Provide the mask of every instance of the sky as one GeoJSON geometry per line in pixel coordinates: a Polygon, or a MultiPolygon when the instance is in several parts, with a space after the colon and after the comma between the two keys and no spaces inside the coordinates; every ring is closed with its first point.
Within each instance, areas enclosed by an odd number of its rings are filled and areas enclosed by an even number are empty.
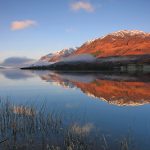
{"type": "Polygon", "coordinates": [[[9,57],[27,57],[37,59],[46,54],[60,50],[64,48],[80,46],[81,45],[88,40],[102,36],[115,31],[127,29],[128,30],[141,30],[146,32],[150,32],[150,0],[0,0],[0,62],[9,57]]]}

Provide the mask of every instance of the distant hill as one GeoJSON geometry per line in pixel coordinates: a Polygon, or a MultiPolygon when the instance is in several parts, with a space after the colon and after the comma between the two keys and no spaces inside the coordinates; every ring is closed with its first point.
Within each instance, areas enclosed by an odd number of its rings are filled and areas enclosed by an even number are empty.
{"type": "Polygon", "coordinates": [[[73,54],[77,49],[78,48],[68,48],[61,50],[57,52],[48,54],[49,55],[42,56],[40,60],[43,61],[52,62],[56,62],[64,59],[65,58],[66,58],[73,54]]]}

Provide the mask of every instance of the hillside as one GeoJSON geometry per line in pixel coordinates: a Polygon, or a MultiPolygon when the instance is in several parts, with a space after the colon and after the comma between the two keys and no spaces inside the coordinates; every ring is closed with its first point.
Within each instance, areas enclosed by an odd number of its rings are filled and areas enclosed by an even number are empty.
{"type": "Polygon", "coordinates": [[[131,30],[131,31],[126,30],[122,30],[122,31],[115,32],[102,37],[94,40],[89,41],[83,44],[74,54],[75,55],[85,54],[86,53],[91,54],[98,58],[102,57],[117,56],[137,55],[139,55],[150,54],[150,33],[146,33],[142,31],[131,30]]]}
{"type": "Polygon", "coordinates": [[[42,64],[43,65],[38,65],[39,63],[38,63],[27,68],[28,69],[40,69],[61,70],[108,70],[110,71],[116,69],[121,70],[123,67],[123,70],[128,71],[127,67],[130,68],[134,68],[131,70],[139,71],[143,70],[150,71],[150,66],[149,68],[150,60],[150,33],[146,33],[142,31],[133,30],[129,31],[127,30],[123,30],[121,31],[115,32],[102,37],[89,41],[85,43],[80,47],[78,48],[74,48],[64,49],[55,53],[51,53],[47,55],[42,57],[40,60],[40,64],[42,64]],[[129,65],[134,65],[133,67],[129,65]]]}
{"type": "Polygon", "coordinates": [[[78,49],[76,48],[67,48],[62,50],[61,50],[57,52],[51,53],[47,55],[41,57],[40,61],[55,62],[59,61],[70,56],[72,54],[78,49]]]}
{"type": "Polygon", "coordinates": [[[142,32],[144,31],[130,30],[121,30],[123,31],[114,32],[105,36],[92,40],[90,40],[84,43],[81,47],[77,48],[72,48],[64,49],[54,53],[51,53],[47,55],[41,57],[40,61],[55,62],[63,61],[69,58],[70,58],[70,60],[76,56],[87,54],[91,55],[97,58],[105,57],[118,56],[138,55],[141,55],[150,54],[150,33],[142,32]]]}

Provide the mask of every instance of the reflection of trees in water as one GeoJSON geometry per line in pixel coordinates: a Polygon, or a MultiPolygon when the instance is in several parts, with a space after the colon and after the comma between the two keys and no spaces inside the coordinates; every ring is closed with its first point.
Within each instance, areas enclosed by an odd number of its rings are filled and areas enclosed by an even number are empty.
{"type": "Polygon", "coordinates": [[[42,106],[41,108],[37,109],[33,106],[25,105],[15,106],[7,101],[0,104],[0,148],[8,150],[15,149],[15,150],[20,149],[24,149],[33,150],[31,149],[44,150],[46,149],[51,150],[81,150],[88,149],[86,150],[105,149],[110,149],[115,148],[115,150],[124,150],[129,147],[132,147],[132,142],[131,144],[125,136],[123,140],[121,138],[116,144],[116,141],[112,141],[111,137],[105,135],[101,132],[91,123],[84,123],[86,124],[77,123],[75,120],[68,124],[66,124],[65,119],[62,118],[61,115],[54,112],[45,113],[47,112],[46,107],[42,106]]]}

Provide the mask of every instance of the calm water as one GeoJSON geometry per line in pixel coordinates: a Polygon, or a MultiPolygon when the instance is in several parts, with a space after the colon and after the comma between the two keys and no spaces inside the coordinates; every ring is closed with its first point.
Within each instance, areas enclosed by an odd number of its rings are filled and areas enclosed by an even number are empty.
{"type": "Polygon", "coordinates": [[[148,75],[143,77],[138,77],[126,75],[114,75],[94,73],[58,73],[47,71],[32,71],[10,70],[0,69],[0,97],[3,99],[8,99],[16,105],[30,103],[38,106],[39,108],[43,103],[47,106],[47,111],[53,111],[61,113],[66,119],[67,122],[73,122],[81,124],[83,127],[88,127],[88,132],[92,132],[93,128],[97,128],[101,133],[106,135],[106,138],[112,139],[116,141],[121,138],[130,138],[132,142],[133,146],[136,150],[150,150],[150,90],[150,84],[148,75]]]}

